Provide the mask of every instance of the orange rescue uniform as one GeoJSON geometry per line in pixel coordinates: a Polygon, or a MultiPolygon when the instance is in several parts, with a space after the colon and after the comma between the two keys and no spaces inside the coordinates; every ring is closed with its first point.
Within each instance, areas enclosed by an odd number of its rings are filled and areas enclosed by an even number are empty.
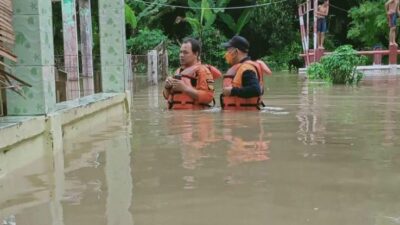
{"type": "Polygon", "coordinates": [[[187,85],[194,87],[198,92],[198,99],[194,99],[185,93],[179,92],[172,93],[167,96],[163,95],[168,102],[168,109],[205,109],[211,107],[210,103],[212,103],[214,99],[214,76],[217,76],[217,74],[212,74],[209,68],[215,73],[219,72],[216,68],[207,66],[199,63],[195,65],[184,69],[181,68],[176,71],[176,75],[180,75],[182,81],[187,85]]]}
{"type": "Polygon", "coordinates": [[[270,75],[271,71],[265,63],[261,61],[254,61],[248,60],[242,63],[239,63],[231,67],[224,76],[223,83],[223,87],[232,87],[241,88],[243,87],[242,82],[243,75],[245,71],[250,71],[254,72],[257,76],[261,90],[261,95],[255,97],[247,98],[243,98],[235,96],[221,96],[221,105],[222,109],[227,110],[259,110],[263,104],[261,100],[261,96],[263,94],[264,80],[263,75],[270,75]]]}

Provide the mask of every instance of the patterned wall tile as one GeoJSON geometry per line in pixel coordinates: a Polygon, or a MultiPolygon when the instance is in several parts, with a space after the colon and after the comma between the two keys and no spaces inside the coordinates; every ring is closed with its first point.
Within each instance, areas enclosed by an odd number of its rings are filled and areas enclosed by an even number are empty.
{"type": "Polygon", "coordinates": [[[39,14],[39,1],[37,0],[13,0],[13,7],[14,15],[35,15],[39,14]]]}
{"type": "Polygon", "coordinates": [[[123,0],[99,0],[100,23],[101,53],[102,71],[103,91],[118,92],[123,92],[126,74],[126,62],[125,57],[126,53],[125,34],[124,2],[123,0]]]}
{"type": "Polygon", "coordinates": [[[53,42],[51,1],[47,0],[14,0],[14,17],[13,23],[16,34],[16,39],[15,52],[19,59],[18,63],[13,67],[13,73],[17,76],[31,84],[31,88],[26,87],[22,88],[25,98],[18,95],[8,90],[7,97],[7,106],[9,115],[42,115],[47,113],[54,109],[55,103],[54,61],[54,55],[53,42]]]}

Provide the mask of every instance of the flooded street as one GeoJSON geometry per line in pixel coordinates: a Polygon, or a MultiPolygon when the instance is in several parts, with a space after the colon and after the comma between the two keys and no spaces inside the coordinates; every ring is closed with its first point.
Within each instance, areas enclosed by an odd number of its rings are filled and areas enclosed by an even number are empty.
{"type": "Polygon", "coordinates": [[[264,102],[268,106],[260,112],[222,112],[218,109],[203,111],[167,111],[159,86],[141,90],[133,95],[133,112],[130,118],[114,118],[73,140],[64,140],[64,157],[56,156],[52,165],[52,154],[46,153],[42,157],[31,162],[26,158],[26,166],[15,170],[12,174],[0,174],[0,225],[9,225],[218,225],[255,225],[266,224],[281,225],[302,224],[322,225],[383,225],[400,224],[400,78],[364,81],[359,87],[331,86],[324,84],[307,82],[295,75],[279,74],[267,80],[264,102]]]}

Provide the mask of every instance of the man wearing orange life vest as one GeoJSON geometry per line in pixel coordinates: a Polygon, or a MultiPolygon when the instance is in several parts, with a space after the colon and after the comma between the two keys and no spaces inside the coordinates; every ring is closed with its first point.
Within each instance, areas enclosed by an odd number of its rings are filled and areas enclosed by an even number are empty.
{"type": "Polygon", "coordinates": [[[169,109],[207,109],[213,101],[214,93],[214,79],[208,67],[200,63],[199,59],[201,51],[201,45],[199,41],[191,38],[186,38],[183,42],[180,49],[180,61],[181,67],[176,72],[175,77],[167,77],[163,94],[168,103],[169,109]]]}
{"type": "Polygon", "coordinates": [[[227,50],[225,56],[226,62],[232,66],[224,76],[223,87],[223,92],[221,96],[221,105],[222,109],[231,110],[259,110],[262,104],[261,97],[263,93],[263,74],[271,75],[271,72],[264,62],[260,61],[252,61],[248,55],[250,44],[244,37],[238,36],[234,36],[229,42],[222,44],[227,50]]]}

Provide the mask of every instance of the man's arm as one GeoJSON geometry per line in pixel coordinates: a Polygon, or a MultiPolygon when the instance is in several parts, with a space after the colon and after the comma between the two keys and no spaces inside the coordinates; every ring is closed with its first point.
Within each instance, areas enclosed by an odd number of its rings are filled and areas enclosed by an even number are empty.
{"type": "Polygon", "coordinates": [[[326,7],[325,16],[328,16],[329,14],[329,6],[330,8],[329,4],[329,0],[328,2],[328,6],[326,7]]]}
{"type": "Polygon", "coordinates": [[[261,88],[258,80],[257,75],[254,71],[250,70],[248,70],[243,73],[242,82],[242,88],[235,88],[237,87],[232,88],[231,92],[231,96],[236,96],[240,97],[245,98],[257,97],[261,95],[261,88]]]}
{"type": "Polygon", "coordinates": [[[190,85],[185,84],[182,80],[173,80],[173,85],[172,91],[177,92],[183,92],[188,95],[193,99],[199,102],[199,103],[203,103],[207,104],[211,102],[212,101],[214,96],[213,81],[212,76],[209,71],[204,70],[206,69],[200,68],[197,72],[197,83],[196,88],[195,88],[190,85]]]}
{"type": "Polygon", "coordinates": [[[196,100],[200,103],[208,104],[209,103],[213,101],[214,95],[214,81],[210,71],[207,69],[202,67],[198,70],[197,75],[198,78],[196,88],[197,93],[197,97],[196,100]]]}
{"type": "Polygon", "coordinates": [[[321,11],[321,6],[318,6],[317,9],[317,15],[320,16],[324,16],[322,12],[321,11]]]}
{"type": "Polygon", "coordinates": [[[172,78],[170,77],[168,77],[165,82],[164,90],[163,91],[163,95],[165,99],[168,99],[171,93],[172,85],[172,78]]]}

